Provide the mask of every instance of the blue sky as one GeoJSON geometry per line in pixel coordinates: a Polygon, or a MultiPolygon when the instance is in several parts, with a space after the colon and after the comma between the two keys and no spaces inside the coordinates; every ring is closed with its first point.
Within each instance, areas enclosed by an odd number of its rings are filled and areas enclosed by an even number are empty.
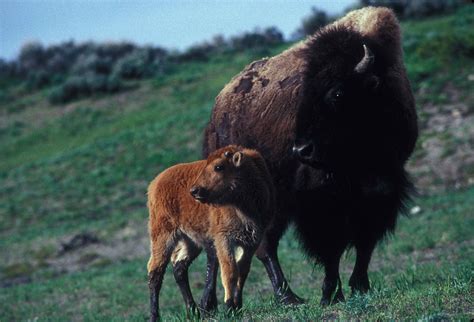
{"type": "Polygon", "coordinates": [[[127,1],[95,0],[0,0],[0,57],[10,59],[17,55],[22,44],[36,39],[46,45],[72,39],[79,42],[88,40],[101,41],[117,41],[126,40],[141,44],[161,45],[167,48],[183,49],[197,42],[209,39],[216,34],[233,35],[259,27],[276,26],[288,37],[299,25],[303,16],[309,15],[312,6],[316,6],[332,14],[340,13],[345,8],[352,4],[355,0],[326,0],[316,1],[294,0],[243,0],[239,1],[183,0],[127,1]]]}

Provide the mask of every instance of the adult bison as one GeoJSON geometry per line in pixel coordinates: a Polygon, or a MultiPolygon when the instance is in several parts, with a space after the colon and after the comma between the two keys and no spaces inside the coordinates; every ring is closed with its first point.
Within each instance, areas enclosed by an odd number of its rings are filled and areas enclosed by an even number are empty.
{"type": "MultiPolygon", "coordinates": [[[[203,150],[205,158],[212,151],[229,144],[238,144],[259,150],[267,161],[277,189],[277,216],[257,254],[266,268],[278,300],[287,304],[299,303],[301,299],[292,292],[285,279],[277,258],[278,241],[290,223],[294,222],[304,250],[325,267],[322,300],[323,305],[344,299],[339,276],[339,260],[345,249],[352,246],[356,248],[356,262],[349,283],[353,291],[366,292],[369,288],[367,269],[375,246],[386,234],[394,229],[398,214],[403,208],[412,186],[403,167],[414,148],[417,136],[417,120],[413,97],[403,64],[398,21],[390,9],[369,7],[354,11],[318,32],[307,40],[274,57],[257,61],[249,65],[226,86],[217,97],[210,121],[206,129],[203,150]]],[[[216,263],[212,255],[208,260],[208,277],[206,290],[201,304],[206,311],[215,307],[215,293],[216,263]]]]}

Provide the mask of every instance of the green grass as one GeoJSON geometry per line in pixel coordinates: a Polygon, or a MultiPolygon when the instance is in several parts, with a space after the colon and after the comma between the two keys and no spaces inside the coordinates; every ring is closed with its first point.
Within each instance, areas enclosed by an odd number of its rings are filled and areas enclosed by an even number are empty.
{"type": "MultiPolygon", "coordinates": [[[[56,257],[60,242],[79,232],[95,233],[104,243],[115,243],[118,233],[130,227],[145,235],[147,214],[145,204],[147,183],[159,172],[170,165],[199,158],[202,131],[209,117],[215,96],[229,79],[253,60],[261,58],[262,51],[213,56],[208,62],[190,62],[179,66],[167,76],[133,83],[135,89],[121,94],[81,100],[61,107],[48,105],[47,98],[50,89],[24,94],[15,83],[2,89],[1,97],[15,97],[0,101],[0,246],[0,281],[15,278],[26,278],[30,282],[0,289],[0,321],[37,319],[42,320],[143,320],[147,315],[146,255],[112,261],[91,252],[81,255],[81,260],[93,263],[84,270],[61,274],[48,263],[56,257]]],[[[270,283],[261,264],[255,260],[245,291],[243,318],[248,319],[402,319],[473,319],[474,218],[473,213],[474,187],[462,191],[449,191],[415,200],[422,210],[419,214],[401,220],[396,234],[378,247],[369,272],[374,290],[366,296],[349,297],[348,280],[355,256],[350,252],[344,259],[341,269],[347,302],[326,309],[319,306],[322,271],[302,254],[291,230],[285,236],[279,249],[282,264],[294,290],[308,300],[308,304],[292,309],[274,304],[270,283]]],[[[450,82],[460,94],[460,99],[472,107],[472,84],[465,80],[473,69],[473,6],[466,6],[454,15],[403,24],[406,66],[419,103],[441,104],[450,100],[442,90],[450,82]]],[[[164,282],[161,305],[165,319],[176,320],[185,319],[181,297],[169,271],[164,282]]],[[[191,278],[194,294],[197,299],[203,286],[204,255],[192,266],[191,278]]],[[[267,55],[277,54],[290,45],[271,48],[267,55]]],[[[420,142],[414,156],[422,155],[420,142]]],[[[422,133],[421,142],[433,133],[422,133]]],[[[222,312],[216,317],[223,320],[222,312]]]]}
{"type": "MultiPolygon", "coordinates": [[[[472,27],[474,24],[474,8],[471,6],[464,6],[455,14],[439,18],[432,18],[419,21],[411,21],[403,23],[403,48],[406,55],[405,60],[410,78],[414,84],[432,77],[435,71],[445,70],[451,76],[455,75],[450,73],[453,67],[458,68],[462,67],[466,58],[472,58],[474,54],[474,41],[472,27]]],[[[437,85],[440,82],[432,82],[437,85]]]]}
{"type": "MultiPolygon", "coordinates": [[[[396,319],[473,318],[474,299],[473,294],[474,252],[471,236],[458,228],[462,226],[473,227],[472,208],[470,202],[474,196],[474,188],[457,194],[436,196],[420,200],[422,212],[414,218],[402,218],[397,234],[376,251],[371,267],[370,278],[374,289],[366,296],[349,297],[345,303],[321,309],[319,302],[322,272],[300,253],[294,251],[298,247],[291,231],[282,239],[279,256],[294,288],[309,301],[306,305],[293,309],[281,307],[273,301],[270,283],[261,264],[255,259],[245,292],[244,310],[241,315],[247,319],[317,319],[335,317],[342,319],[355,318],[368,319],[396,319]],[[428,246],[422,241],[429,237],[436,242],[428,246]],[[448,220],[452,225],[445,225],[448,220]]],[[[78,318],[89,320],[108,320],[113,319],[142,320],[147,317],[148,293],[146,278],[146,257],[137,260],[122,262],[81,272],[50,278],[44,277],[35,282],[6,289],[0,294],[0,310],[6,320],[35,318],[59,320],[78,318]],[[58,303],[62,303],[63,310],[57,310],[58,303]]],[[[184,319],[182,300],[170,270],[165,277],[161,301],[163,317],[167,319],[184,319]]],[[[204,278],[204,255],[193,265],[190,274],[195,297],[199,298],[204,278]]],[[[350,254],[343,259],[342,270],[343,281],[347,283],[354,254],[350,254]]],[[[344,286],[346,297],[350,294],[349,288],[344,286]]],[[[225,316],[221,311],[216,318],[221,319],[225,316]]],[[[219,298],[223,297],[220,289],[219,298]]]]}
{"type": "Polygon", "coordinates": [[[22,136],[3,141],[0,145],[4,157],[0,163],[1,174],[3,183],[0,187],[0,229],[3,233],[3,244],[8,244],[45,235],[52,236],[81,228],[87,228],[93,220],[95,228],[101,229],[113,223],[120,225],[131,219],[143,218],[144,198],[147,182],[160,171],[178,161],[187,161],[198,158],[200,153],[200,135],[209,117],[213,97],[227,80],[254,58],[250,53],[232,57],[232,64],[228,64],[228,57],[217,57],[211,64],[193,63],[184,66],[166,80],[154,80],[147,98],[138,110],[115,112],[113,105],[103,110],[93,107],[81,107],[48,123],[39,129],[32,129],[22,136]],[[125,210],[128,216],[123,216],[125,210]]]}

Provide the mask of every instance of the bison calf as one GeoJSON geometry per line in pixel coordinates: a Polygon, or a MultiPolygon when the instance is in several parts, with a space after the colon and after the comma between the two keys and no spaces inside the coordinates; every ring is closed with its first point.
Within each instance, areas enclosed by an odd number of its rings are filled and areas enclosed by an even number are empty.
{"type": "Polygon", "coordinates": [[[231,309],[240,308],[242,304],[242,291],[250,266],[252,256],[260,243],[263,232],[273,215],[274,193],[273,182],[269,174],[264,160],[257,151],[233,146],[229,146],[216,151],[205,160],[176,165],[164,171],[153,180],[148,188],[149,232],[151,244],[151,255],[148,264],[151,312],[151,320],[156,320],[159,315],[159,293],[167,264],[171,259],[175,278],[188,309],[192,310],[196,307],[188,282],[188,267],[204,247],[209,257],[216,253],[221,271],[221,277],[225,292],[225,305],[231,309]]]}

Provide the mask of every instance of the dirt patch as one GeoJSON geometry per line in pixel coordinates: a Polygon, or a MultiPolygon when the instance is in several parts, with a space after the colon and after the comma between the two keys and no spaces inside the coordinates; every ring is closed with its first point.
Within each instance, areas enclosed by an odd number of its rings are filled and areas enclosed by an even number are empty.
{"type": "Polygon", "coordinates": [[[89,233],[79,233],[74,236],[68,241],[62,244],[61,246],[62,248],[58,254],[63,255],[67,253],[87,246],[87,245],[100,243],[99,242],[99,240],[97,236],[93,234],[89,233]]]}
{"type": "MultiPolygon", "coordinates": [[[[0,272],[0,287],[8,287],[33,281],[38,276],[32,275],[36,272],[40,272],[39,277],[41,279],[41,272],[47,272],[47,276],[53,276],[86,270],[92,267],[101,267],[109,265],[115,262],[140,258],[146,259],[149,254],[149,243],[146,225],[146,221],[138,223],[132,223],[114,233],[110,238],[102,239],[89,232],[85,232],[52,240],[47,240],[47,246],[43,245],[33,255],[28,263],[22,263],[23,257],[15,258],[10,258],[0,272]],[[42,256],[34,255],[38,253],[42,256]]],[[[147,262],[144,260],[144,268],[147,262]]]]}
{"type": "Polygon", "coordinates": [[[417,148],[412,158],[408,164],[408,169],[414,178],[416,186],[422,194],[432,194],[451,189],[460,189],[474,184],[474,110],[472,104],[474,99],[469,95],[460,103],[461,92],[448,83],[444,88],[449,98],[449,103],[439,104],[428,103],[419,107],[420,125],[420,136],[417,148]]]}
{"type": "MultiPolygon", "coordinates": [[[[130,260],[138,258],[146,258],[149,253],[149,246],[148,236],[146,230],[146,224],[144,221],[141,226],[137,225],[130,225],[116,232],[112,238],[106,241],[99,241],[87,244],[67,252],[60,251],[57,256],[47,260],[48,265],[56,271],[67,273],[84,270],[92,266],[105,266],[106,264],[124,260],[130,260]]],[[[62,244],[61,240],[59,243],[62,244]]]]}

